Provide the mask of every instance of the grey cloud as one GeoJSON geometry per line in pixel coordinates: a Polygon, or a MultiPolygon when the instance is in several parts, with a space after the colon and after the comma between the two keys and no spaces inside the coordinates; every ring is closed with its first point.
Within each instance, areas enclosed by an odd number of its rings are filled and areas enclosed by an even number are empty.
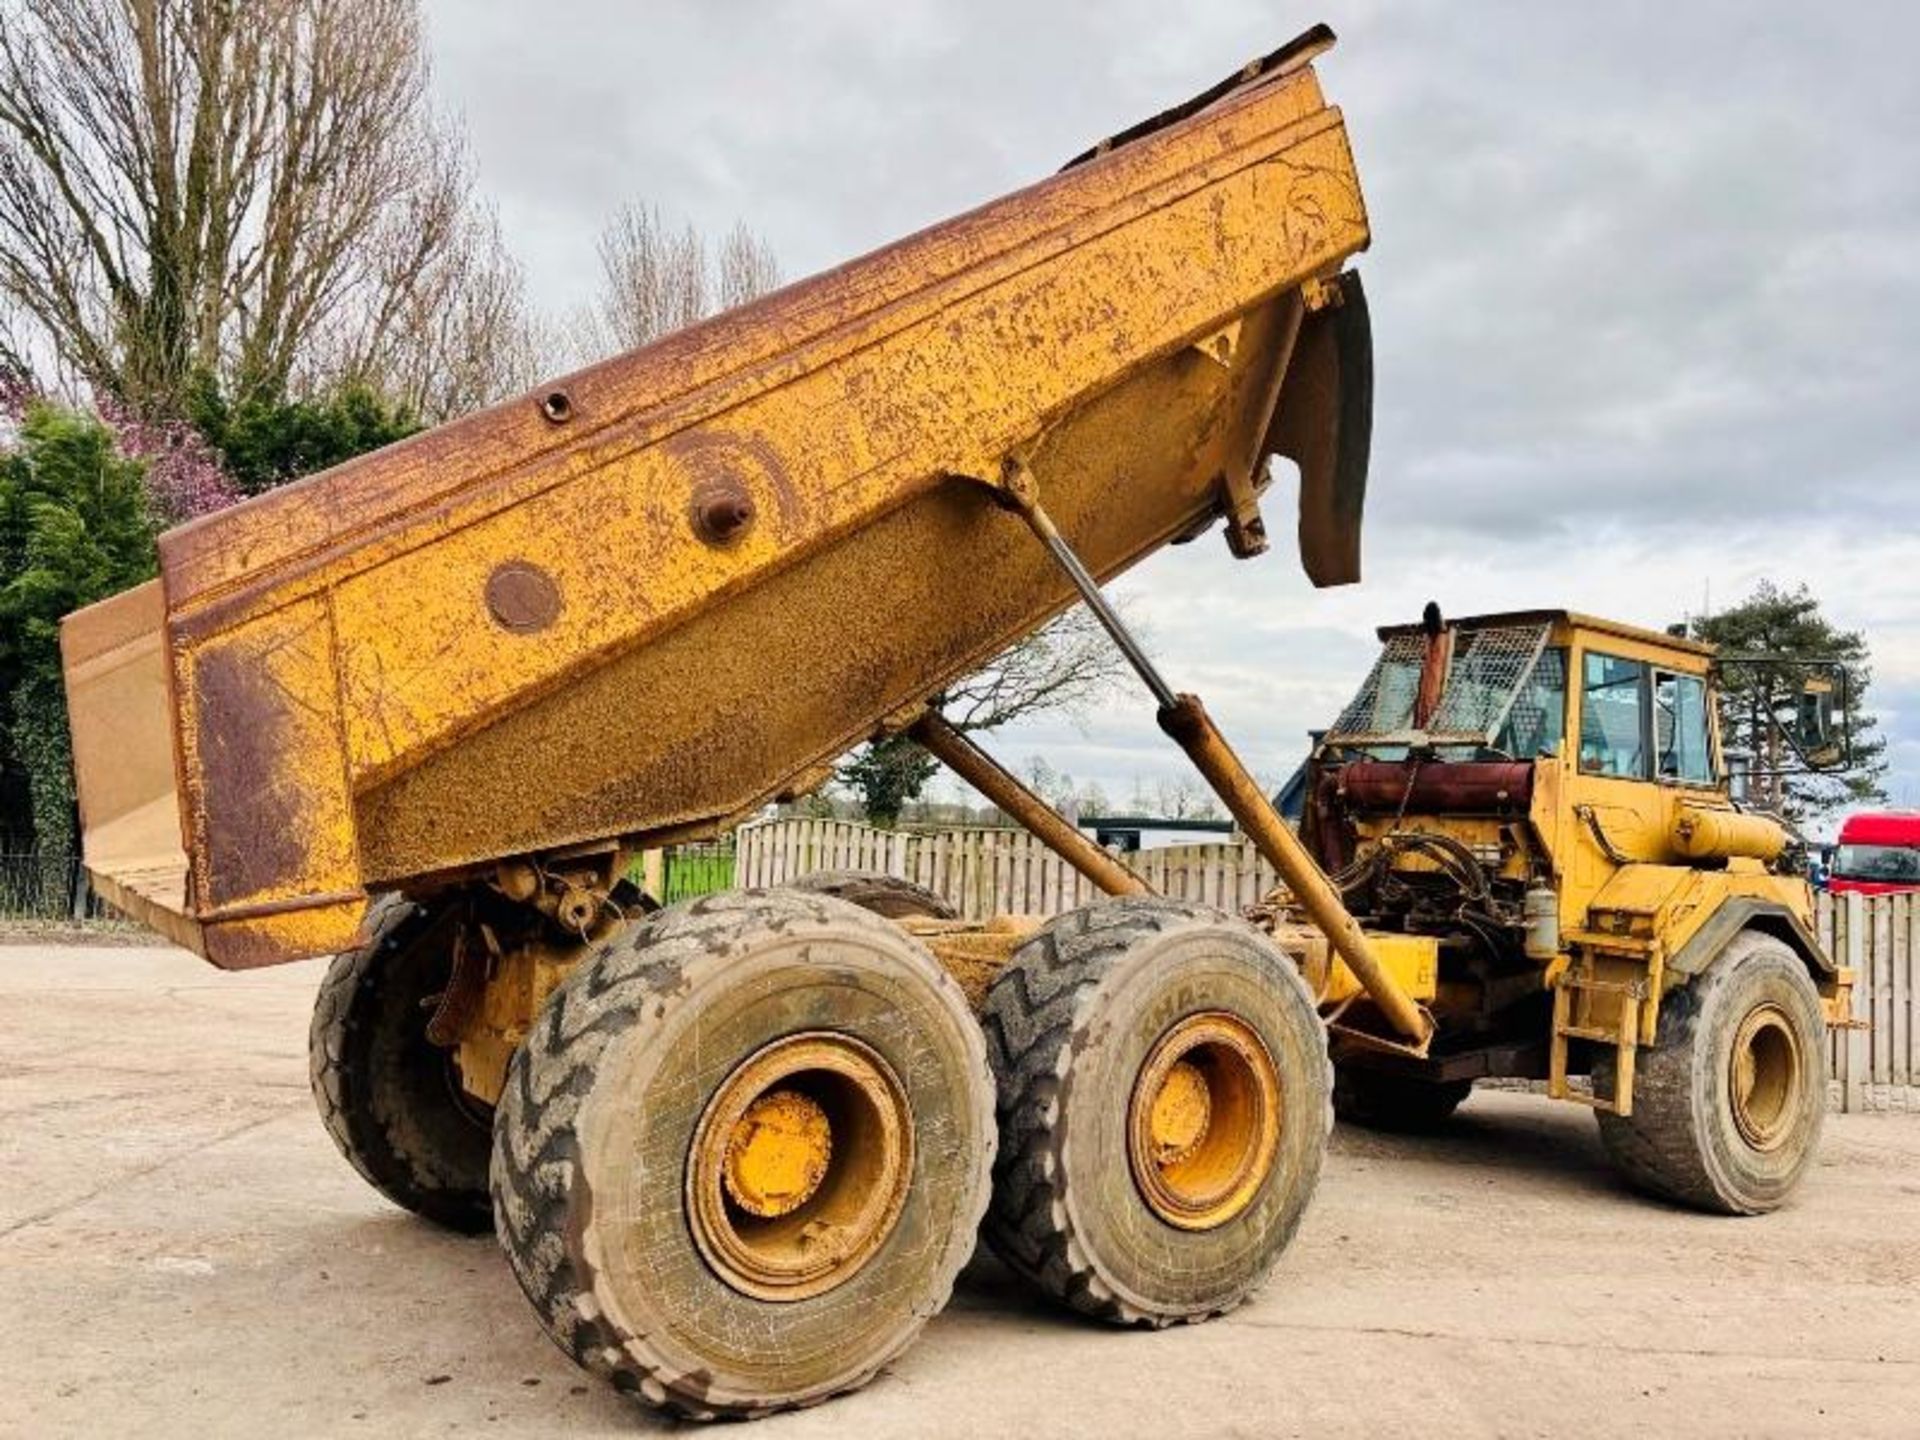
{"type": "MultiPolygon", "coordinates": [[[[1006,0],[780,0],[757,4],[583,1],[531,11],[514,0],[428,0],[441,93],[468,120],[481,173],[544,304],[560,311],[589,293],[596,229],[621,201],[641,197],[716,232],[742,217],[769,236],[792,274],[825,267],[1042,176],[1091,141],[1191,93],[1321,17],[1343,34],[1321,75],[1347,114],[1375,226],[1374,250],[1362,259],[1374,308],[1380,374],[1366,585],[1358,596],[1317,596],[1282,560],[1233,568],[1210,539],[1138,580],[1158,649],[1223,695],[1215,709],[1259,733],[1246,743],[1277,762],[1341,680],[1358,681],[1373,622],[1407,615],[1430,593],[1452,608],[1572,603],[1654,623],[1766,573],[1811,581],[1845,624],[1868,624],[1885,685],[1920,684],[1920,609],[1914,601],[1920,415],[1920,89],[1911,76],[1920,11],[1887,1],[1840,8],[1741,4],[1336,3],[1283,13],[1253,0],[1052,5],[1006,0]]],[[[1122,765],[1162,744],[1143,721],[1101,719],[1090,735],[1048,727],[1064,769],[1122,765]]],[[[1901,777],[1920,782],[1920,705],[1901,704],[1889,724],[1901,777]]]]}

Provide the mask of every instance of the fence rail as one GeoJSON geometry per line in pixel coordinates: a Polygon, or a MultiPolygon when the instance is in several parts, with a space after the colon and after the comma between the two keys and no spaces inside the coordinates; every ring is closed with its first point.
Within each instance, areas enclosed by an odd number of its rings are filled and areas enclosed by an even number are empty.
{"type": "Polygon", "coordinates": [[[732,840],[718,842],[677,846],[666,850],[663,859],[663,893],[656,898],[668,904],[735,887],[736,850],[732,840]]]}
{"type": "MultiPolygon", "coordinates": [[[[967,918],[984,919],[996,914],[1055,914],[1099,899],[1097,890],[1024,830],[976,829],[929,832],[889,831],[843,821],[788,819],[741,827],[733,844],[679,847],[665,857],[665,900],[679,899],[731,886],[774,886],[818,870],[869,870],[909,877],[943,895],[967,918]]],[[[1920,1110],[1920,901],[1911,895],[1867,896],[1818,897],[1815,929],[1829,953],[1855,973],[1854,1028],[1833,1032],[1830,1055],[1831,1099],[1841,1110],[1920,1110]]],[[[1278,883],[1274,871],[1247,842],[1155,848],[1128,858],[1155,891],[1232,910],[1254,903],[1278,883]]],[[[0,854],[0,920],[61,920],[71,917],[79,871],[77,859],[67,855],[0,854]]],[[[109,918],[112,912],[89,892],[83,901],[88,919],[109,918]]]]}
{"type": "MultiPolygon", "coordinates": [[[[779,885],[817,870],[860,870],[884,872],[911,879],[941,894],[967,919],[984,919],[996,914],[1056,914],[1099,899],[1102,893],[1026,831],[1007,829],[962,829],[927,832],[887,831],[853,822],[795,819],[744,826],[737,833],[736,883],[745,886],[779,885]]],[[[1253,903],[1277,884],[1277,875],[1247,842],[1165,847],[1128,856],[1129,863],[1158,893],[1232,909],[1253,903]]]]}
{"type": "MultiPolygon", "coordinates": [[[[746,826],[737,832],[736,885],[777,885],[820,869],[876,870],[913,879],[949,899],[965,918],[983,919],[995,914],[1054,914],[1098,899],[1100,893],[1026,832],[1001,828],[919,833],[881,830],[849,821],[787,819],[746,826]]],[[[1820,896],[1816,916],[1818,935],[1832,956],[1855,972],[1854,1017],[1865,1027],[1835,1031],[1831,1038],[1831,1100],[1841,1110],[1920,1110],[1920,906],[1912,896],[1820,896]]],[[[1160,893],[1234,910],[1254,902],[1278,883],[1273,869],[1245,842],[1151,849],[1129,857],[1129,863],[1160,893]]]]}
{"type": "Polygon", "coordinates": [[[0,920],[65,920],[73,917],[76,892],[81,895],[82,919],[107,918],[111,913],[89,889],[80,891],[81,869],[78,858],[69,854],[32,852],[28,853],[0,853],[0,920]]]}
{"type": "Polygon", "coordinates": [[[1831,1041],[1830,1073],[1834,1104],[1844,1111],[1897,1110],[1920,1112],[1920,906],[1912,894],[1867,897],[1853,893],[1838,897],[1822,894],[1817,901],[1816,924],[1820,940],[1837,962],[1854,970],[1853,1015],[1858,1028],[1834,1031],[1831,1041]]]}

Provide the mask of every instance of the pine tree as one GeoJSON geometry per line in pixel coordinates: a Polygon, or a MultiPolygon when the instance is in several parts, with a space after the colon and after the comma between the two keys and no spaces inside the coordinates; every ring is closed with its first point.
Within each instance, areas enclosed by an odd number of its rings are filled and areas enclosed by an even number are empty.
{"type": "Polygon", "coordinates": [[[1846,805],[1885,803],[1886,742],[1877,732],[1877,719],[1864,706],[1871,675],[1869,648],[1861,632],[1837,629],[1821,612],[1818,600],[1803,586],[1788,590],[1763,580],[1743,603],[1691,623],[1691,634],[1716,646],[1721,653],[1721,710],[1723,745],[1749,755],[1754,773],[1752,797],[1796,822],[1821,818],[1846,805]],[[1829,661],[1843,664],[1847,677],[1847,725],[1851,738],[1851,760],[1843,770],[1793,774],[1799,765],[1784,737],[1793,732],[1802,689],[1820,668],[1795,661],[1829,661]],[[1741,663],[1742,658],[1772,660],[1768,664],[1741,663]]]}

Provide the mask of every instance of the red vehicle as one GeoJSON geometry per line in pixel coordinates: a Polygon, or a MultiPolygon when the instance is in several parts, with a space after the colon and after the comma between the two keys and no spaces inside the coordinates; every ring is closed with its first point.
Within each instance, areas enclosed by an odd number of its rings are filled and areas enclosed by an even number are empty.
{"type": "Polygon", "coordinates": [[[1842,825],[1827,888],[1833,893],[1859,892],[1870,895],[1920,890],[1920,812],[1869,812],[1852,815],[1842,825]]]}

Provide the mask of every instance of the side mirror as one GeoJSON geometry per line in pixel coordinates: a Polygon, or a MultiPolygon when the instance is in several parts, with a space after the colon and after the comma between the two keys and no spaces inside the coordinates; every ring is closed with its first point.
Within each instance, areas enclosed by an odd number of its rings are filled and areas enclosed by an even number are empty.
{"type": "MultiPolygon", "coordinates": [[[[1803,761],[1811,768],[1826,768],[1842,762],[1847,747],[1837,735],[1835,721],[1836,669],[1814,675],[1806,680],[1798,697],[1794,741],[1803,761]]],[[[1838,684],[1844,686],[1844,677],[1839,677],[1838,684]]]]}

